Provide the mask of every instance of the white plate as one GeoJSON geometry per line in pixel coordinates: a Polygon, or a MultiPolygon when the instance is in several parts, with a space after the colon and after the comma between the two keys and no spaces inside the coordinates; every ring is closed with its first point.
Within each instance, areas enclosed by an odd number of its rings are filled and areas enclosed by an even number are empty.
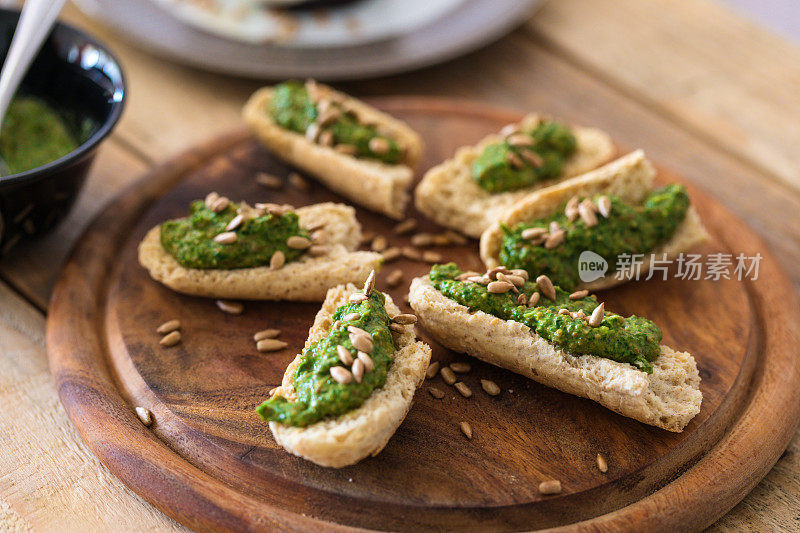
{"type": "Polygon", "coordinates": [[[467,0],[359,0],[333,7],[297,8],[290,10],[269,8],[257,0],[152,0],[171,15],[198,28],[230,39],[257,44],[272,42],[284,46],[317,47],[353,46],[390,38],[416,29],[440,18],[467,0]]]}
{"type": "Polygon", "coordinates": [[[465,0],[461,6],[446,16],[411,33],[365,46],[325,48],[302,48],[278,46],[267,44],[256,45],[233,41],[196,29],[168,16],[149,0],[74,0],[87,14],[103,20],[122,34],[154,52],[195,67],[235,75],[273,79],[314,77],[321,80],[355,79],[383,75],[420,68],[465,54],[499,38],[527,19],[544,0],[465,0]]]}

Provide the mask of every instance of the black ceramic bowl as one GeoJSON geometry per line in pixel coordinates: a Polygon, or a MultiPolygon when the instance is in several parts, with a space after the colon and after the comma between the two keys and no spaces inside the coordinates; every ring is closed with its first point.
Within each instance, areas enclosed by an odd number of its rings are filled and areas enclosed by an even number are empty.
{"type": "MultiPolygon", "coordinates": [[[[0,258],[20,242],[42,234],[53,228],[68,212],[82,187],[99,145],[109,134],[121,115],[125,98],[124,78],[118,61],[99,41],[69,26],[59,23],[44,44],[25,77],[17,94],[38,97],[60,112],[71,129],[81,133],[80,146],[68,154],[43,166],[28,171],[0,177],[0,258]]],[[[6,56],[20,12],[0,9],[0,56],[6,56]]]]}

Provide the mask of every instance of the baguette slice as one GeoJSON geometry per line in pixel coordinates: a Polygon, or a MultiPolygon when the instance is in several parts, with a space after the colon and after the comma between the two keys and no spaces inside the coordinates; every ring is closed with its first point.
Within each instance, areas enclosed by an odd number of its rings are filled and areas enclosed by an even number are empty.
{"type": "MultiPolygon", "coordinates": [[[[519,223],[550,216],[573,196],[593,196],[599,194],[614,195],[631,204],[640,203],[652,190],[656,171],[642,150],[636,150],[597,169],[529,195],[512,206],[481,235],[480,256],[489,269],[500,265],[499,257],[504,235],[501,225],[513,226],[519,223]]],[[[690,206],[684,219],[670,239],[645,255],[641,264],[641,272],[648,272],[652,253],[659,259],[664,253],[670,261],[683,252],[706,241],[708,236],[694,207],[690,206]]],[[[631,270],[627,276],[608,275],[588,283],[582,283],[575,289],[601,290],[627,282],[636,273],[631,270]]]]}
{"type": "MultiPolygon", "coordinates": [[[[397,349],[384,386],[378,389],[358,408],[344,415],[321,421],[306,427],[294,427],[272,422],[268,423],[277,442],[289,452],[322,466],[339,468],[353,464],[371,455],[375,456],[383,449],[404,419],[410,408],[416,388],[423,382],[432,351],[424,342],[416,340],[413,326],[407,326],[402,334],[397,337],[397,349]]],[[[356,290],[353,284],[331,288],[309,332],[305,347],[326,336],[332,325],[331,318],[338,307],[346,303],[348,296],[356,290]]],[[[292,378],[301,359],[299,354],[286,369],[281,386],[274,393],[292,400],[296,396],[292,378]]],[[[389,295],[385,295],[387,312],[392,317],[401,313],[389,295]]]]}
{"type": "Polygon", "coordinates": [[[468,308],[448,298],[435,289],[426,276],[412,280],[409,298],[421,324],[432,337],[449,349],[468,354],[484,361],[509,370],[561,391],[590,399],[624,416],[674,432],[681,432],[700,409],[702,394],[699,389],[700,378],[694,358],[689,354],[661,345],[661,353],[654,363],[654,373],[647,374],[630,365],[591,355],[573,356],[549,343],[525,325],[514,321],[506,321],[480,311],[470,313],[468,308]]]}
{"type": "MultiPolygon", "coordinates": [[[[480,187],[472,177],[471,164],[483,151],[486,146],[500,141],[504,138],[498,134],[489,135],[476,145],[459,148],[453,157],[430,169],[415,190],[415,206],[429,218],[442,225],[460,231],[469,236],[477,238],[510,206],[533,191],[552,185],[564,179],[581,174],[602,165],[613,157],[615,150],[609,136],[598,129],[573,126],[572,130],[577,139],[577,151],[565,161],[561,177],[532,185],[523,189],[497,193],[492,193],[480,187]]],[[[519,123],[524,127],[537,123],[541,119],[538,114],[530,114],[519,123]]]]}
{"type": "Polygon", "coordinates": [[[329,254],[317,257],[302,256],[298,261],[288,263],[278,270],[272,270],[267,266],[236,269],[196,269],[183,267],[176,259],[164,250],[160,240],[160,225],[152,228],[140,244],[138,251],[140,264],[148,270],[152,278],[173,290],[190,295],[228,299],[322,301],[329,287],[349,282],[362,283],[372,270],[381,268],[382,256],[375,252],[356,251],[361,237],[361,228],[355,216],[355,208],[335,203],[322,203],[296,209],[301,227],[324,224],[328,238],[329,254]]]}
{"type": "Polygon", "coordinates": [[[276,155],[293,165],[313,175],[326,186],[358,204],[396,219],[403,218],[415,169],[423,153],[423,144],[421,138],[403,122],[366,104],[323,85],[317,85],[320,89],[345,99],[346,104],[366,120],[376,123],[407,150],[404,164],[389,165],[378,161],[354,157],[340,153],[330,147],[309,141],[305,136],[283,128],[274,122],[268,111],[273,88],[267,87],[258,90],[250,97],[243,110],[244,119],[261,142],[276,155]]]}

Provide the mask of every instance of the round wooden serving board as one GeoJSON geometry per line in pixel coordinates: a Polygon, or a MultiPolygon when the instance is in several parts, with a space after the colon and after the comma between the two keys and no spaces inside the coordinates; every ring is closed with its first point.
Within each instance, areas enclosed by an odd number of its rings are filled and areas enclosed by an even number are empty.
{"type": "MultiPolygon", "coordinates": [[[[704,527],[731,508],[765,475],[787,445],[799,418],[798,306],[793,288],[762,241],[730,212],[690,185],[693,200],[713,239],[700,253],[763,254],[758,280],[640,281],[600,294],[608,308],[620,313],[646,316],[662,326],[665,344],[694,354],[702,377],[703,409],[682,434],[674,434],[624,418],[590,401],[547,388],[512,373],[445,350],[418,330],[438,361],[469,360],[473,370],[462,378],[475,393],[467,400],[437,378],[424,382],[404,423],[379,455],[341,470],[323,468],[284,452],[254,409],[280,381],[285,368],[301,348],[319,304],[247,301],[240,317],[220,312],[213,301],[176,294],[151,280],[137,261],[136,246],[148,229],[168,218],[185,216],[189,202],[215,190],[236,200],[286,202],[299,206],[330,200],[346,201],[312,181],[308,192],[287,184],[280,190],[263,189],[253,179],[260,170],[285,177],[292,170],[262,149],[246,132],[235,132],[187,152],[145,176],[98,217],[74,251],[53,294],[48,329],[50,360],[60,397],[74,425],[101,461],[118,477],[162,511],[191,527],[204,530],[274,529],[311,530],[349,526],[392,530],[451,529],[513,530],[572,525],[577,530],[666,530],[704,527]],[[272,354],[258,354],[251,335],[267,327],[278,327],[291,348],[272,354]],[[161,348],[155,327],[175,317],[182,321],[183,342],[174,348],[161,348]],[[546,479],[560,479],[564,490],[558,496],[539,496],[537,486],[546,479]],[[154,413],[154,425],[147,429],[134,414],[134,406],[145,406],[154,413]],[[497,398],[481,391],[480,378],[493,379],[503,390],[497,398]],[[609,472],[600,474],[594,461],[598,452],[608,458],[609,472]],[[457,423],[469,421],[475,436],[467,441],[457,423]],[[430,385],[446,391],[444,399],[435,399],[426,391],[430,385]]],[[[423,170],[520,116],[516,114],[460,101],[397,98],[376,101],[377,105],[409,122],[428,143],[423,170]]],[[[406,274],[402,286],[388,291],[402,307],[410,279],[429,271],[426,263],[402,260],[386,264],[378,279],[381,291],[387,274],[399,268],[406,274]]],[[[358,218],[366,231],[386,235],[392,245],[406,245],[409,239],[392,233],[394,221],[358,208],[358,218]]],[[[468,246],[434,249],[465,268],[481,268],[475,241],[468,246]]],[[[412,209],[422,231],[437,229],[412,209]]],[[[661,168],[660,181],[681,181],[661,168]]]]}

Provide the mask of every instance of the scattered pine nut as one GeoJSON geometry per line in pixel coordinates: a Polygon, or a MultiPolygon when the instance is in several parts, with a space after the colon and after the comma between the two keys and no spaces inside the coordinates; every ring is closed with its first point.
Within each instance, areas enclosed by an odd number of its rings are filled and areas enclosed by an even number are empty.
{"type": "Polygon", "coordinates": [[[402,283],[403,279],[403,274],[402,270],[397,269],[392,272],[387,276],[386,281],[387,285],[391,288],[396,287],[402,283]]]}
{"type": "Polygon", "coordinates": [[[349,366],[353,364],[353,359],[352,355],[348,349],[344,346],[340,344],[341,345],[337,345],[337,354],[341,362],[346,365],[349,366]]]}
{"type": "Polygon", "coordinates": [[[426,372],[426,378],[430,379],[434,378],[437,373],[439,372],[440,364],[438,361],[434,361],[430,363],[426,372]]]}
{"type": "Polygon", "coordinates": [[[546,228],[535,227],[533,228],[528,228],[522,231],[521,236],[524,240],[530,240],[542,237],[543,236],[548,233],[546,228]]]}
{"type": "Polygon", "coordinates": [[[230,205],[230,200],[225,197],[221,196],[215,200],[210,207],[211,210],[218,213],[226,209],[230,205]]]}
{"type": "Polygon", "coordinates": [[[448,385],[452,385],[458,380],[452,370],[448,367],[441,367],[440,372],[442,378],[448,385]]]}
{"type": "Polygon", "coordinates": [[[549,495],[560,494],[562,490],[560,480],[549,480],[540,483],[538,489],[541,495],[549,495]]]}
{"type": "Polygon", "coordinates": [[[555,248],[564,242],[565,238],[565,230],[560,229],[549,234],[545,241],[544,245],[546,249],[551,249],[555,248]]]}
{"type": "Polygon", "coordinates": [[[359,334],[355,334],[351,333],[349,336],[350,341],[357,350],[362,351],[368,354],[372,352],[373,348],[373,343],[372,339],[368,336],[359,334]]]}
{"type": "Polygon", "coordinates": [[[544,296],[553,301],[556,299],[556,294],[555,289],[551,280],[545,275],[541,275],[536,278],[537,287],[538,286],[544,296]]]}
{"type": "Polygon", "coordinates": [[[176,330],[180,329],[181,325],[180,321],[176,319],[165,322],[158,327],[156,331],[160,334],[166,334],[176,330]]]}
{"type": "Polygon", "coordinates": [[[591,227],[595,226],[598,222],[595,212],[595,207],[591,200],[586,199],[578,205],[578,212],[580,217],[584,222],[587,227],[591,227]]]}
{"type": "Polygon", "coordinates": [[[207,194],[204,200],[206,207],[211,208],[211,207],[216,201],[219,197],[218,193],[214,191],[212,191],[207,194]]]}
{"type": "Polygon", "coordinates": [[[434,398],[438,399],[442,399],[445,395],[442,391],[434,387],[430,387],[429,386],[428,391],[434,398]]]}
{"type": "Polygon", "coordinates": [[[256,176],[255,181],[260,185],[269,188],[277,189],[283,187],[283,181],[276,176],[262,172],[259,172],[256,176]]]}
{"type": "Polygon", "coordinates": [[[257,342],[266,339],[270,339],[275,338],[279,336],[281,331],[278,329],[271,328],[269,329],[262,330],[254,334],[254,341],[257,342]]]}
{"type": "Polygon", "coordinates": [[[363,362],[357,359],[352,364],[351,371],[354,379],[357,383],[361,383],[365,372],[365,368],[363,362]]]}
{"type": "Polygon", "coordinates": [[[413,247],[407,246],[403,247],[401,251],[402,255],[408,259],[418,261],[422,259],[422,255],[420,251],[413,247]]]}
{"type": "Polygon", "coordinates": [[[442,255],[437,252],[431,251],[423,251],[421,256],[423,261],[430,263],[439,263],[443,261],[442,255]]]}
{"type": "Polygon", "coordinates": [[[463,397],[468,398],[472,396],[472,392],[471,389],[464,383],[462,382],[458,382],[454,384],[454,386],[463,397]]]}
{"type": "Polygon", "coordinates": [[[307,191],[310,187],[308,182],[297,172],[293,172],[289,174],[289,183],[293,186],[303,191],[307,191]]]}
{"type": "Polygon", "coordinates": [[[611,209],[611,205],[610,198],[604,195],[599,197],[597,201],[597,205],[599,213],[606,219],[610,214],[611,209]]]}
{"type": "Polygon", "coordinates": [[[608,467],[607,462],[604,456],[600,453],[598,453],[596,459],[598,468],[601,473],[605,473],[608,471],[608,467]]]}
{"type": "Polygon", "coordinates": [[[135,411],[142,424],[148,427],[151,426],[153,421],[152,414],[149,410],[141,406],[135,407],[135,411]]]}
{"type": "Polygon", "coordinates": [[[181,335],[180,331],[174,330],[162,338],[159,342],[159,344],[166,347],[170,347],[178,344],[181,340],[181,335]]]}
{"type": "Polygon", "coordinates": [[[584,298],[588,296],[589,292],[590,291],[583,289],[585,290],[580,290],[572,293],[569,295],[569,299],[572,300],[579,300],[584,298]]]}
{"type": "Polygon", "coordinates": [[[356,293],[352,293],[348,298],[349,303],[360,303],[366,300],[367,296],[365,294],[358,292],[354,292],[356,293]]]}
{"type": "Polygon", "coordinates": [[[492,396],[496,396],[500,394],[501,390],[499,386],[494,382],[490,380],[481,379],[481,386],[484,391],[488,394],[492,396]]]}
{"type": "Polygon", "coordinates": [[[528,307],[533,307],[537,304],[540,299],[540,293],[538,292],[533,292],[528,300],[528,307]]]}
{"type": "Polygon", "coordinates": [[[508,292],[513,288],[513,284],[505,281],[493,281],[488,284],[487,287],[488,292],[494,294],[503,294],[508,292]]]}
{"type": "Polygon", "coordinates": [[[430,246],[434,244],[434,236],[428,233],[419,233],[411,236],[411,244],[414,246],[423,247],[430,246]]]}
{"type": "Polygon", "coordinates": [[[268,339],[263,339],[257,342],[257,350],[260,352],[269,352],[281,350],[287,347],[288,345],[286,342],[275,339],[267,338],[268,339]]]}
{"type": "Polygon", "coordinates": [[[359,320],[362,316],[358,313],[350,313],[341,318],[343,319],[342,320],[346,322],[359,320]]]}
{"type": "Polygon", "coordinates": [[[328,254],[330,252],[330,248],[328,246],[320,245],[313,245],[308,248],[307,253],[313,257],[317,257],[328,254]]]}
{"type": "Polygon", "coordinates": [[[373,240],[371,244],[372,250],[376,252],[383,252],[388,246],[388,242],[385,236],[381,235],[377,235],[373,240]]]}
{"type": "Polygon", "coordinates": [[[226,231],[230,232],[238,228],[242,224],[244,220],[244,216],[241,214],[237,214],[227,225],[225,229],[226,231]]]}
{"type": "Polygon", "coordinates": [[[412,231],[416,228],[417,224],[417,220],[409,218],[400,223],[395,226],[394,232],[401,235],[408,233],[412,231]]]}
{"type": "Polygon", "coordinates": [[[469,440],[471,440],[473,435],[472,429],[469,423],[465,421],[461,421],[459,425],[462,432],[469,440]]]}
{"type": "Polygon", "coordinates": [[[216,304],[219,309],[226,313],[237,315],[243,313],[244,307],[242,303],[222,300],[217,300],[216,304]]]}
{"type": "Polygon", "coordinates": [[[471,369],[471,365],[466,362],[454,362],[449,365],[450,369],[457,373],[468,373],[471,369]]]}
{"type": "Polygon", "coordinates": [[[389,262],[395,260],[401,256],[401,252],[400,248],[396,247],[391,247],[383,251],[382,254],[384,262],[389,262]]]}
{"type": "Polygon", "coordinates": [[[371,372],[374,368],[374,363],[370,356],[366,353],[362,351],[357,351],[357,358],[364,364],[366,372],[371,372]]]}

